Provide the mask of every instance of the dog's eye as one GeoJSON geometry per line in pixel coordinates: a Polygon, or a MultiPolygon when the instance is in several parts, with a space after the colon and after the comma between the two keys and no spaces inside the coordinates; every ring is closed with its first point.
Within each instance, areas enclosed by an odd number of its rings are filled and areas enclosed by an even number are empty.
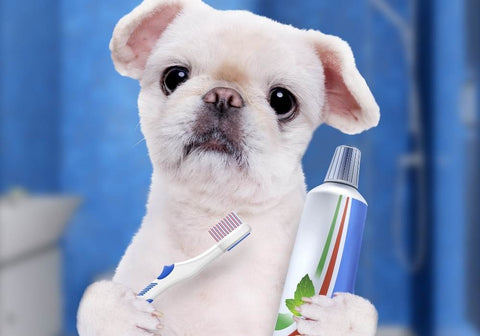
{"type": "Polygon", "coordinates": [[[297,104],[295,99],[292,93],[284,88],[278,87],[272,89],[270,95],[270,105],[275,111],[280,121],[281,120],[285,120],[289,119],[294,115],[296,108],[297,104]]]}
{"type": "Polygon", "coordinates": [[[173,66],[166,69],[163,75],[162,80],[162,87],[166,95],[170,94],[180,85],[187,80],[189,75],[189,71],[187,68],[179,66],[173,66]]]}

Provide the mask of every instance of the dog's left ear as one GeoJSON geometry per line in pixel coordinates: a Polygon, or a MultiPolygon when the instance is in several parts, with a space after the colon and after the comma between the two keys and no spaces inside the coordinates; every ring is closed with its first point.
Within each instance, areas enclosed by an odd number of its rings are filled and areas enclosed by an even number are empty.
{"type": "Polygon", "coordinates": [[[313,44],[315,50],[324,68],[325,86],[325,102],[323,110],[322,121],[334,127],[347,134],[356,134],[368,129],[377,125],[380,117],[379,108],[363,77],[360,74],[356,66],[352,51],[348,44],[338,37],[311,30],[306,32],[308,36],[309,42],[313,44]]]}
{"type": "Polygon", "coordinates": [[[145,0],[131,12],[122,18],[117,24],[114,30],[110,45],[111,54],[116,69],[120,74],[137,79],[141,78],[148,58],[150,55],[154,46],[163,33],[174,20],[188,6],[192,6],[202,2],[198,0],[145,0]]]}

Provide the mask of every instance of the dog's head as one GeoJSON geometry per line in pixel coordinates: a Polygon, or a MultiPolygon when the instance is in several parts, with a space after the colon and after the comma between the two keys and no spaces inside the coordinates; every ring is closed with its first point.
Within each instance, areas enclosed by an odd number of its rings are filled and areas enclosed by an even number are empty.
{"type": "Polygon", "coordinates": [[[356,67],[350,47],[340,38],[314,31],[300,30],[245,11],[218,11],[197,0],[146,0],[117,23],[110,46],[116,68],[121,74],[140,80],[141,88],[138,102],[142,127],[154,168],[175,177],[201,183],[204,177],[209,183],[230,181],[240,175],[243,184],[250,179],[258,184],[269,183],[290,178],[294,172],[299,170],[301,158],[316,127],[324,122],[348,134],[355,134],[377,125],[379,118],[379,109],[368,87],[356,67]]]}

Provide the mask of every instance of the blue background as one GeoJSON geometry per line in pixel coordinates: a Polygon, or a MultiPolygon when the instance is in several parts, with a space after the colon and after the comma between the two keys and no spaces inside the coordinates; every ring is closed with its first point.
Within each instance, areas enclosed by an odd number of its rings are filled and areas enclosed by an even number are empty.
{"type": "MultiPolygon", "coordinates": [[[[421,335],[478,335],[479,306],[467,300],[480,288],[466,286],[479,276],[467,262],[480,256],[467,244],[472,224],[479,224],[475,206],[467,207],[469,199],[478,199],[478,150],[479,77],[478,50],[478,25],[472,29],[465,20],[472,2],[444,0],[418,2],[415,17],[407,1],[311,0],[299,2],[284,0],[209,0],[208,4],[221,9],[246,9],[301,28],[312,28],[341,37],[350,43],[360,69],[381,107],[382,117],[379,127],[359,136],[346,136],[326,126],[319,127],[303,161],[309,189],[321,183],[333,150],[338,144],[354,144],[362,150],[361,190],[370,204],[357,283],[357,293],[373,301],[379,312],[381,324],[410,326],[421,335]],[[423,143],[421,170],[402,169],[402,163],[420,138],[423,143]],[[412,75],[408,71],[408,61],[398,22],[405,32],[412,31],[415,58],[418,66],[412,75]],[[414,91],[419,95],[421,121],[416,132],[412,132],[409,99],[412,95],[412,77],[417,85],[414,91]],[[398,250],[414,258],[419,246],[425,251],[425,257],[418,270],[413,272],[402,265],[398,250]],[[419,222],[417,215],[424,209],[426,221],[419,222]],[[418,235],[418,227],[425,229],[426,239],[418,235]],[[418,192],[418,185],[426,189],[425,195],[418,192]],[[390,6],[384,11],[379,3],[390,6]],[[402,225],[396,232],[395,223],[402,225]]],[[[61,242],[63,253],[64,335],[75,335],[75,316],[78,303],[86,286],[102,274],[113,270],[144,215],[151,168],[138,123],[136,100],[139,88],[137,82],[120,76],[114,70],[107,47],[115,22],[139,3],[132,0],[59,0],[27,1],[1,0],[0,17],[0,191],[4,192],[17,185],[36,193],[69,193],[83,196],[84,204],[69,225],[61,242]]]]}

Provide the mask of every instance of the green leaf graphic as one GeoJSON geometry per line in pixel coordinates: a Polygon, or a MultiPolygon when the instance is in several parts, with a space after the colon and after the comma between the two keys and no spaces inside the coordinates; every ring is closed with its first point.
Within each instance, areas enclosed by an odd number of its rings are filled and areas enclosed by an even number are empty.
{"type": "Polygon", "coordinates": [[[308,274],[306,274],[301,280],[297,286],[294,296],[295,299],[301,301],[302,297],[311,297],[315,295],[315,289],[313,283],[310,278],[308,274]]]}
{"type": "Polygon", "coordinates": [[[295,307],[299,306],[304,303],[300,300],[301,301],[298,301],[294,299],[286,299],[286,305],[289,310],[296,316],[301,316],[301,315],[297,310],[296,312],[295,307]]]}
{"type": "Polygon", "coordinates": [[[288,309],[296,316],[302,316],[299,312],[295,310],[295,307],[302,305],[304,303],[302,300],[303,297],[311,297],[315,295],[315,289],[313,283],[307,273],[301,280],[298,284],[293,299],[286,299],[285,303],[288,309]]]}
{"type": "Polygon", "coordinates": [[[295,322],[290,314],[279,313],[277,319],[275,330],[281,330],[286,328],[295,322]]]}

